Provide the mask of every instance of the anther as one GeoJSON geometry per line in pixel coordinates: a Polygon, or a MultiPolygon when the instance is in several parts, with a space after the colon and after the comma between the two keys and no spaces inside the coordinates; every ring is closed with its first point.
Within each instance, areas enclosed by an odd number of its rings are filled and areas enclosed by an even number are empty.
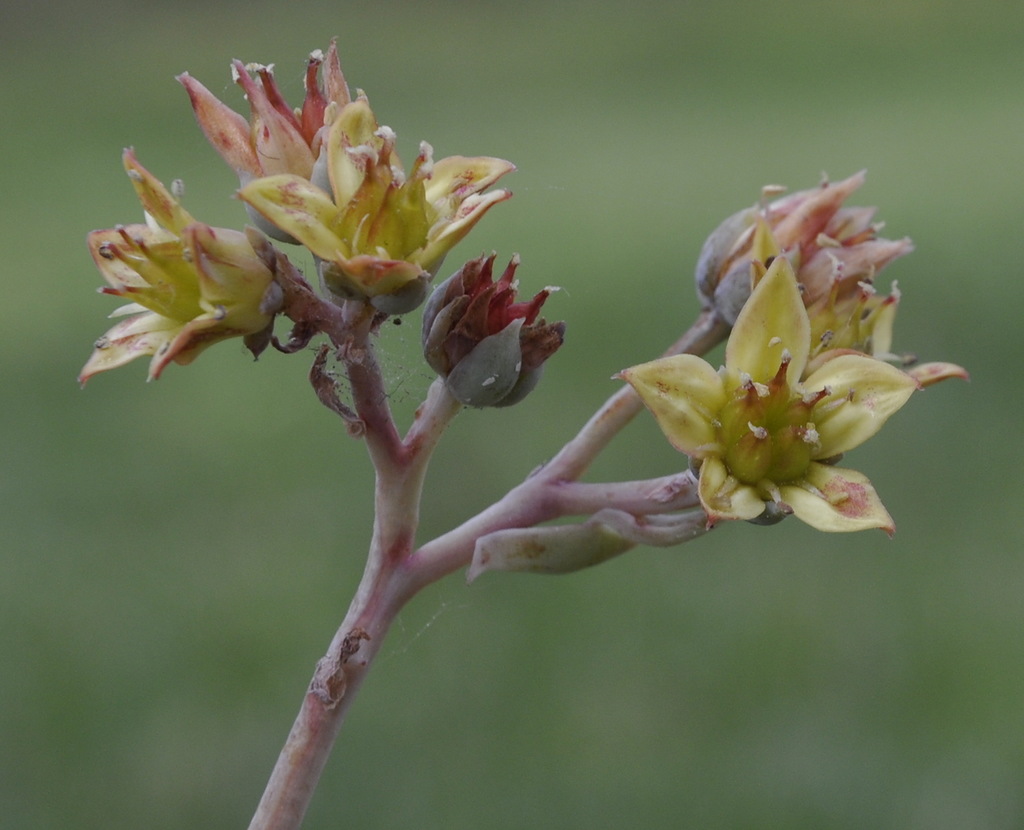
{"type": "Polygon", "coordinates": [[[748,421],[748,427],[755,437],[760,440],[764,440],[768,438],[769,434],[767,429],[763,427],[755,425],[748,421]]]}

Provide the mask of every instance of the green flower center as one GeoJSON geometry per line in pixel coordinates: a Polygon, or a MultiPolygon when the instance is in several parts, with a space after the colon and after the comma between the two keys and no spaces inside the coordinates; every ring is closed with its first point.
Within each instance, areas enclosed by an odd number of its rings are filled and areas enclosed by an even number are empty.
{"type": "Polygon", "coordinates": [[[787,355],[783,360],[776,376],[767,384],[758,383],[748,378],[738,385],[731,400],[722,409],[719,420],[719,438],[724,450],[723,459],[730,473],[742,483],[760,488],[790,482],[803,477],[820,446],[817,430],[811,420],[812,409],[821,396],[805,396],[788,384],[785,374],[790,361],[787,355]]]}

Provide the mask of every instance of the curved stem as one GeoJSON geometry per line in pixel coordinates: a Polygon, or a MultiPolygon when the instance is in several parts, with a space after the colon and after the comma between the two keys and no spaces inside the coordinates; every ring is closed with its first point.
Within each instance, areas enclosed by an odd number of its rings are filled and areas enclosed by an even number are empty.
{"type": "Polygon", "coordinates": [[[540,480],[529,479],[509,491],[504,497],[461,525],[425,544],[409,556],[409,572],[414,576],[418,590],[469,564],[472,558],[477,539],[494,531],[520,527],[529,527],[557,517],[559,513],[554,500],[545,498],[547,488],[540,480]]]}
{"type": "Polygon", "coordinates": [[[365,303],[350,301],[344,307],[347,336],[339,349],[339,356],[344,362],[351,389],[354,407],[365,428],[365,436],[371,456],[378,469],[383,465],[392,466],[397,463],[402,453],[401,441],[391,413],[388,397],[373,345],[370,339],[375,315],[373,308],[365,303]]]}
{"type": "Polygon", "coordinates": [[[447,426],[463,407],[450,393],[444,381],[439,376],[432,383],[428,391],[426,399],[416,411],[413,422],[405,438],[404,445],[405,452],[409,455],[429,458],[447,426]]]}
{"type": "MultiPolygon", "coordinates": [[[[643,407],[642,402],[630,386],[623,386],[618,392],[612,395],[579,432],[543,469],[539,474],[548,477],[576,480],[582,475],[597,456],[643,407]]],[[[730,327],[713,311],[705,310],[682,336],[664,352],[664,356],[686,353],[702,355],[726,338],[730,327]]]]}
{"type": "Polygon", "coordinates": [[[326,654],[319,662],[298,714],[249,826],[249,830],[298,830],[301,824],[337,735],[358,689],[394,618],[410,595],[400,590],[397,582],[378,557],[371,556],[361,584],[346,616],[326,654]]]}
{"type": "Polygon", "coordinates": [[[374,529],[366,566],[356,594],[324,657],[319,661],[299,711],[250,825],[250,830],[298,830],[334,742],[350,706],[397,613],[418,589],[420,582],[412,577],[408,564],[418,522],[420,497],[430,456],[447,425],[461,409],[441,381],[435,382],[418,412],[405,443],[399,439],[389,409],[370,340],[368,319],[352,327],[351,345],[343,351],[358,415],[365,425],[365,436],[376,469],[374,529]]]}

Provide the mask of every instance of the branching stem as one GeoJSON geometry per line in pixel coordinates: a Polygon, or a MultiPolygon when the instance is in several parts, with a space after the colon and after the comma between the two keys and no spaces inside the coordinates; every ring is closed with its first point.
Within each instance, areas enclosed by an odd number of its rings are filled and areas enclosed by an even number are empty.
{"type": "MultiPolygon", "coordinates": [[[[433,383],[404,440],[395,426],[372,342],[373,314],[359,303],[346,303],[342,329],[336,317],[323,317],[326,331],[346,369],[353,396],[353,405],[376,470],[374,529],[364,574],[348,611],[324,657],[319,662],[296,719],[250,825],[250,830],[298,830],[343,720],[389,628],[404,604],[422,588],[470,563],[478,538],[500,530],[530,527],[561,516],[586,515],[604,507],[656,515],[697,505],[693,478],[687,473],[642,482],[582,483],[577,481],[597,456],[642,407],[631,387],[619,389],[553,459],[485,510],[445,534],[414,550],[420,500],[429,459],[446,427],[461,408],[440,379],[433,383]]],[[[726,336],[728,326],[706,311],[665,354],[705,353],[726,336]]]]}

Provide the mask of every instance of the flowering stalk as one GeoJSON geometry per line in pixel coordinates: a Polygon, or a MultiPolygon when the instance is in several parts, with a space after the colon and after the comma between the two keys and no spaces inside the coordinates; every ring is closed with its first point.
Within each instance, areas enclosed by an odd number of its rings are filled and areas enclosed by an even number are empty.
{"type": "Polygon", "coordinates": [[[696,284],[702,310],[693,325],[660,358],[616,374],[626,382],[554,457],[492,505],[451,531],[416,547],[419,512],[429,461],[448,425],[463,407],[515,406],[537,386],[545,363],[563,345],[566,323],[540,317],[552,287],[518,301],[517,255],[495,280],[493,254],[472,259],[427,294],[446,255],[510,191],[489,188],[515,166],[498,158],[453,156],[436,161],[426,141],[409,168],[397,159],[395,132],[379,124],[364,93],[350,94],[333,42],[328,52],[309,55],[302,106],[290,110],[269,66],[233,63],[234,79],[246,93],[252,115],[247,121],[187,74],[180,76],[202,131],[239,178],[241,198],[255,227],[231,231],[200,224],[127,150],[124,165],[145,211],[145,223],[92,232],[88,245],[107,285],[102,291],[129,301],[114,315],[129,315],[97,342],[80,380],[147,355],[154,379],[172,362],[186,364],[216,342],[239,336],[256,357],[270,345],[286,355],[301,352],[322,335],[309,377],[318,398],[341,418],[349,434],[364,440],[375,470],[373,530],[364,573],[347,613],[316,670],[251,825],[251,830],[298,830],[341,725],[397,613],[420,589],[464,567],[470,580],[490,570],[564,573],[595,565],[640,545],[669,546],[689,542],[728,519],[771,524],[791,514],[826,532],[894,526],[866,477],[837,465],[840,455],[873,435],[916,389],[967,373],[952,363],[907,366],[890,351],[899,291],[882,298],[873,286],[878,271],[913,248],[908,240],[882,240],[871,208],[845,207],[843,201],[863,184],[863,174],[784,197],[771,188],[759,204],[731,216],[709,236],[696,266],[696,284]],[[437,375],[404,436],[394,421],[376,353],[375,336],[387,316],[411,312],[424,302],[422,340],[424,361],[437,375]],[[594,459],[646,404],[672,445],[688,457],[675,474],[639,481],[581,482],[594,459]],[[316,289],[271,240],[304,246],[315,262],[316,289]],[[699,358],[728,337],[724,366],[717,369],[699,358]],[[347,401],[327,365],[333,355],[347,379],[347,401]],[[283,341],[273,330],[280,316],[293,324],[283,341]]]}
{"type": "MultiPolygon", "coordinates": [[[[348,612],[316,669],[299,712],[252,821],[249,830],[297,830],[301,822],[331,748],[357,692],[395,616],[409,599],[429,584],[470,565],[481,541],[509,529],[528,528],[564,516],[593,514],[614,504],[630,515],[659,515],[699,506],[694,480],[686,474],[643,482],[602,484],[576,482],[604,446],[643,408],[630,387],[617,391],[553,460],[485,510],[454,529],[416,549],[413,545],[424,478],[430,457],[448,423],[461,409],[441,379],[435,380],[405,439],[395,442],[394,423],[381,405],[383,386],[370,341],[364,334],[346,349],[346,366],[377,472],[374,530],[364,574],[348,612]]],[[[701,317],[697,325],[678,340],[668,352],[704,353],[719,342],[727,328],[701,317]]],[[[697,521],[684,522],[675,535],[693,539],[707,528],[701,512],[697,521]]]]}

